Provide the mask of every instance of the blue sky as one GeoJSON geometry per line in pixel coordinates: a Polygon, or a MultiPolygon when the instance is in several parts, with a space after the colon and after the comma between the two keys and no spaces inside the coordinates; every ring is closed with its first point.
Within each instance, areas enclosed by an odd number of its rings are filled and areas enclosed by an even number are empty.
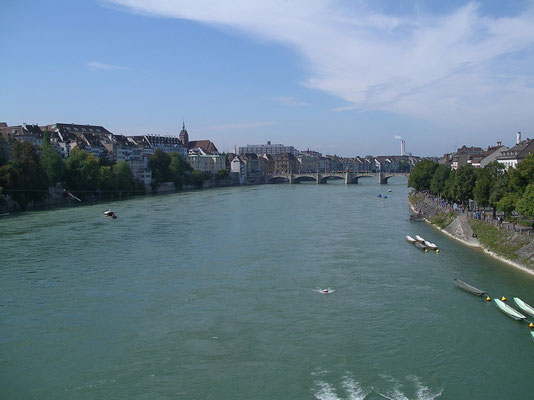
{"type": "Polygon", "coordinates": [[[513,145],[518,130],[526,137],[534,138],[534,2],[529,0],[468,2],[453,1],[249,0],[110,0],[44,1],[4,0],[0,3],[2,22],[0,26],[0,120],[10,124],[67,122],[103,125],[112,132],[129,135],[148,133],[177,135],[184,119],[191,139],[212,139],[221,151],[232,151],[234,147],[270,141],[342,156],[400,154],[399,136],[406,140],[406,150],[418,155],[440,155],[464,144],[486,147],[501,139],[505,145],[513,145]]]}

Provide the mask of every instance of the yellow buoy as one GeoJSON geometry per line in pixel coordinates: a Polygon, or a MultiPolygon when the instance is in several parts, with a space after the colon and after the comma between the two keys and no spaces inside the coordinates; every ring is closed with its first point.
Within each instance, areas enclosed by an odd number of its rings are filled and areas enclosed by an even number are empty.
{"type": "Polygon", "coordinates": [[[534,328],[534,323],[530,322],[529,324],[529,328],[534,328]]]}
{"type": "Polygon", "coordinates": [[[503,301],[503,302],[507,300],[505,296],[502,296],[501,301],[503,301]]]}
{"type": "Polygon", "coordinates": [[[491,299],[488,295],[486,298],[486,301],[491,301],[491,299]]]}
{"type": "Polygon", "coordinates": [[[441,251],[438,249],[437,248],[436,253],[439,253],[441,251]]]}

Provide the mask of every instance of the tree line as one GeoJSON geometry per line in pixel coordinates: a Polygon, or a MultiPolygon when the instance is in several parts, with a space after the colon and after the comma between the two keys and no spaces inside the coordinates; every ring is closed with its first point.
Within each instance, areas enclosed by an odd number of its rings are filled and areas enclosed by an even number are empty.
{"type": "MultiPolygon", "coordinates": [[[[38,149],[29,142],[14,141],[10,145],[0,137],[0,204],[5,204],[5,195],[9,195],[24,210],[31,201],[38,202],[48,195],[49,187],[59,184],[77,197],[83,198],[92,197],[114,198],[128,195],[145,193],[145,185],[134,181],[129,164],[124,161],[112,162],[105,157],[98,158],[94,155],[75,147],[65,161],[52,145],[48,132],[45,131],[43,145],[38,149]]],[[[181,189],[184,184],[202,185],[206,176],[200,171],[194,171],[184,158],[177,154],[169,154],[158,149],[149,161],[153,176],[152,186],[155,191],[161,182],[174,182],[176,189],[181,189]]]]}
{"type": "Polygon", "coordinates": [[[506,169],[503,164],[496,161],[489,164],[484,168],[474,168],[469,163],[452,171],[449,166],[440,164],[430,160],[424,160],[416,164],[409,177],[408,185],[418,191],[427,191],[434,195],[450,201],[458,202],[464,204],[470,199],[474,199],[480,207],[492,207],[494,219],[497,210],[503,211],[509,218],[514,211],[526,217],[534,217],[534,154],[530,154],[513,168],[506,169]]]}

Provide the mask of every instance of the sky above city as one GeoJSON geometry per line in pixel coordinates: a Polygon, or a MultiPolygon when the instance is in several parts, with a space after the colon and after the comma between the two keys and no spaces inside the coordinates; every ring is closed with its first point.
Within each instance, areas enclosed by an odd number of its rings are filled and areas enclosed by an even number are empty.
{"type": "Polygon", "coordinates": [[[0,120],[12,125],[27,123],[49,124],[57,122],[101,125],[116,134],[134,135],[143,134],[178,135],[184,120],[191,140],[211,139],[222,152],[247,144],[276,143],[343,156],[400,154],[400,137],[406,141],[406,150],[420,156],[438,156],[464,145],[486,147],[499,141],[512,146],[519,130],[524,138],[534,136],[534,0],[501,1],[364,0],[76,0],[3,0],[0,4],[1,23],[0,28],[0,120]]]}

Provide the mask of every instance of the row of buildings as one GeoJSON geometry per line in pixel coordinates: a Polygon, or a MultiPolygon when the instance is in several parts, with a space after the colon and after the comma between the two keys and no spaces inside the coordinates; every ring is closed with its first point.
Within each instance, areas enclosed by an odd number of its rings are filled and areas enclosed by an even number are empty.
{"type": "Polygon", "coordinates": [[[341,157],[334,155],[323,155],[317,152],[308,150],[304,151],[281,152],[277,149],[284,145],[272,145],[268,141],[266,145],[251,145],[239,148],[239,154],[228,154],[228,160],[230,164],[230,171],[238,175],[240,183],[245,184],[263,183],[270,174],[308,174],[338,172],[410,172],[413,167],[421,158],[410,156],[387,156],[341,157]],[[253,152],[254,149],[261,149],[262,153],[253,152]]]}
{"type": "Polygon", "coordinates": [[[534,139],[521,139],[521,131],[516,134],[516,145],[510,148],[501,144],[503,143],[498,140],[495,146],[489,146],[485,149],[473,146],[469,147],[464,145],[455,152],[445,154],[440,158],[439,163],[448,165],[453,169],[457,169],[462,166],[467,165],[471,165],[475,168],[484,168],[491,162],[496,161],[504,165],[507,169],[510,167],[514,167],[528,155],[534,153],[534,139]]]}
{"type": "Polygon", "coordinates": [[[220,154],[212,141],[208,140],[189,140],[189,136],[184,123],[179,136],[144,135],[130,136],[113,134],[102,126],[58,123],[43,126],[27,124],[15,126],[9,126],[5,123],[0,123],[0,136],[9,143],[15,140],[28,142],[37,147],[42,146],[46,131],[54,147],[63,158],[68,158],[71,152],[75,147],[93,154],[99,158],[104,157],[113,162],[126,161],[130,166],[134,179],[147,185],[151,183],[152,176],[149,164],[149,159],[157,149],[170,153],[177,153],[184,157],[194,169],[213,173],[226,168],[226,156],[220,154]]]}

